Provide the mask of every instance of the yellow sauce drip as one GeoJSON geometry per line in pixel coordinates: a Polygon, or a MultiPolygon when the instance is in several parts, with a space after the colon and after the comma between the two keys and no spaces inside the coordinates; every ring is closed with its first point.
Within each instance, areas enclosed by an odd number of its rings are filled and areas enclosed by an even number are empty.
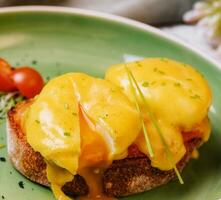
{"type": "Polygon", "coordinates": [[[109,151],[108,146],[104,140],[101,135],[94,130],[91,129],[88,124],[93,124],[90,120],[86,115],[82,108],[80,108],[79,116],[80,116],[81,143],[81,154],[79,159],[79,163],[78,174],[80,174],[84,178],[86,182],[89,187],[89,193],[88,195],[83,197],[79,197],[80,200],[91,200],[95,199],[106,200],[113,200],[113,198],[108,197],[103,193],[102,186],[102,176],[104,169],[108,167],[108,165],[112,162],[108,159],[109,151]]]}
{"type": "Polygon", "coordinates": [[[91,120],[86,115],[81,106],[79,114],[80,120],[81,141],[81,152],[79,160],[79,164],[78,171],[84,168],[91,167],[96,167],[96,166],[100,167],[104,167],[108,165],[111,161],[108,160],[109,155],[109,151],[108,146],[102,136],[97,132],[90,127],[89,127],[88,123],[92,124],[91,120]]]}
{"type": "Polygon", "coordinates": [[[78,200],[112,200],[116,200],[116,198],[106,196],[102,191],[102,186],[103,186],[102,182],[102,178],[103,170],[102,170],[98,168],[87,168],[85,169],[81,169],[79,172],[80,175],[84,177],[90,189],[90,191],[88,195],[86,196],[79,197],[78,200]]]}

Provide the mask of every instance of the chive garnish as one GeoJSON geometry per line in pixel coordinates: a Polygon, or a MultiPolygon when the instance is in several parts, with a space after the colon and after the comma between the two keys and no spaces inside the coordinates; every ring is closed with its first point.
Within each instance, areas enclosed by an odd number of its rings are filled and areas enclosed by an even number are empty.
{"type": "Polygon", "coordinates": [[[36,119],[35,122],[38,124],[40,124],[40,121],[36,119]]]}
{"type": "Polygon", "coordinates": [[[152,81],[151,84],[152,85],[156,84],[156,81],[152,81]]]}
{"type": "Polygon", "coordinates": [[[161,61],[166,62],[168,60],[165,58],[160,58],[161,61]]]}
{"type": "Polygon", "coordinates": [[[200,99],[200,96],[197,94],[190,96],[192,99],[200,99]]]}
{"type": "Polygon", "coordinates": [[[135,88],[133,86],[132,80],[131,78],[129,69],[126,66],[126,69],[128,77],[130,84],[131,90],[133,94],[134,98],[134,101],[136,105],[137,110],[139,113],[141,118],[142,126],[143,131],[147,147],[148,151],[150,155],[150,157],[153,157],[154,155],[151,143],[150,144],[150,140],[148,136],[147,130],[145,124],[144,119],[141,113],[141,110],[139,106],[136,94],[135,88]]]}
{"type": "Polygon", "coordinates": [[[144,87],[148,87],[149,85],[149,83],[145,81],[145,82],[142,83],[143,88],[144,87]]]}
{"type": "Polygon", "coordinates": [[[136,66],[142,67],[141,63],[138,61],[134,62],[138,65],[136,66]]]}
{"type": "Polygon", "coordinates": [[[177,82],[173,84],[175,85],[173,86],[177,87],[181,87],[181,84],[178,82],[177,82]]]}
{"type": "MultiPolygon", "coordinates": [[[[131,86],[132,86],[134,82],[134,86],[135,85],[137,90],[138,90],[140,96],[145,106],[145,108],[148,113],[150,119],[159,135],[166,151],[167,156],[169,160],[169,161],[173,167],[174,170],[179,180],[180,184],[184,184],[183,180],[178,170],[174,161],[174,159],[172,153],[169,148],[163,136],[163,134],[159,126],[158,125],[157,120],[156,120],[154,115],[151,111],[145,98],[135,78],[130,70],[125,66],[129,79],[131,86]]],[[[135,88],[133,88],[135,94],[136,96],[135,89],[135,88]]]]}
{"type": "Polygon", "coordinates": [[[164,75],[166,73],[163,71],[159,70],[158,73],[164,75]]]}
{"type": "Polygon", "coordinates": [[[64,132],[64,136],[70,136],[70,133],[68,132],[64,132]]]}
{"type": "Polygon", "coordinates": [[[76,112],[72,112],[72,115],[76,116],[78,114],[76,112]]]}
{"type": "Polygon", "coordinates": [[[66,103],[65,102],[64,107],[65,109],[69,109],[69,105],[66,103]]]}
{"type": "Polygon", "coordinates": [[[166,74],[165,73],[164,71],[160,70],[156,67],[154,68],[154,72],[156,72],[162,75],[166,74]]]}

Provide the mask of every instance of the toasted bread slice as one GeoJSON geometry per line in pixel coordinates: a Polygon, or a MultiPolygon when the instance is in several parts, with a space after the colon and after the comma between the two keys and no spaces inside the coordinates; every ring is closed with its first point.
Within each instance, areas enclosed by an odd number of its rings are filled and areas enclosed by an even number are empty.
{"type": "MultiPolygon", "coordinates": [[[[151,166],[149,158],[139,151],[135,145],[132,145],[129,149],[129,154],[126,159],[114,161],[104,173],[103,176],[103,191],[109,196],[113,196],[117,197],[129,195],[149,190],[167,183],[176,177],[173,170],[166,171],[162,171],[151,166]]],[[[46,164],[43,157],[39,153],[34,151],[31,146],[27,143],[26,136],[22,128],[22,112],[29,106],[31,102],[27,101],[17,105],[8,112],[7,126],[8,136],[8,151],[11,162],[18,171],[31,180],[40,184],[51,187],[46,175],[46,164]]],[[[88,186],[83,177],[79,175],[75,175],[74,180],[65,184],[62,189],[66,195],[73,197],[81,195],[86,195],[89,191],[88,186]]],[[[185,155],[177,165],[178,168],[181,172],[191,157],[192,152],[201,142],[201,138],[195,138],[185,143],[186,149],[187,150],[185,155]]]]}

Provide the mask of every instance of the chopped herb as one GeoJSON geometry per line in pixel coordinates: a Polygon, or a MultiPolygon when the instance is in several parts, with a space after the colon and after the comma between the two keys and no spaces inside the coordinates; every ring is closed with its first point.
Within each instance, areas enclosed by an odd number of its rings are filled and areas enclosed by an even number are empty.
{"type": "Polygon", "coordinates": [[[23,181],[19,181],[18,184],[20,188],[24,189],[24,185],[23,181]]]}
{"type": "Polygon", "coordinates": [[[190,78],[186,78],[187,81],[192,81],[192,79],[190,78]]]}
{"type": "Polygon", "coordinates": [[[138,67],[142,67],[141,63],[138,61],[134,62],[136,63],[138,67]]]}
{"type": "Polygon", "coordinates": [[[72,115],[76,116],[78,114],[76,112],[72,112],[72,115]]]}
{"type": "Polygon", "coordinates": [[[100,116],[100,118],[104,119],[104,120],[109,116],[106,112],[106,114],[100,116]]]}
{"type": "Polygon", "coordinates": [[[143,88],[144,87],[148,87],[149,85],[149,83],[145,81],[145,82],[142,83],[143,88]]]}
{"type": "Polygon", "coordinates": [[[66,102],[64,105],[65,109],[69,109],[69,106],[66,102]]]}
{"type": "Polygon", "coordinates": [[[197,94],[190,96],[192,99],[200,99],[200,96],[197,94]]]}
{"type": "Polygon", "coordinates": [[[5,147],[5,145],[4,144],[0,144],[0,149],[5,147]]]}
{"type": "Polygon", "coordinates": [[[36,65],[37,63],[36,59],[35,61],[34,59],[32,62],[33,65],[36,65]]]}
{"type": "Polygon", "coordinates": [[[166,82],[162,82],[161,85],[164,86],[166,85],[166,82]]]}
{"type": "Polygon", "coordinates": [[[70,133],[68,132],[64,132],[65,137],[66,136],[70,136],[70,133]]]}
{"type": "Polygon", "coordinates": [[[166,73],[163,71],[159,70],[158,73],[164,75],[166,73]]]}
{"type": "Polygon", "coordinates": [[[48,81],[49,83],[50,78],[48,75],[45,79],[47,84],[48,81]]]}
{"type": "Polygon", "coordinates": [[[154,72],[156,72],[162,75],[166,74],[164,73],[166,72],[159,70],[156,66],[154,69],[154,72]]]}
{"type": "Polygon", "coordinates": [[[187,90],[191,93],[193,93],[193,91],[191,89],[187,90]]]}
{"type": "Polygon", "coordinates": [[[161,61],[166,62],[167,62],[167,59],[165,58],[160,58],[161,61]]]}
{"type": "Polygon", "coordinates": [[[151,84],[152,85],[156,84],[156,81],[152,81],[151,84]]]}
{"type": "Polygon", "coordinates": [[[11,170],[10,173],[11,174],[12,174],[11,170]]]}
{"type": "Polygon", "coordinates": [[[39,124],[40,124],[40,121],[39,120],[35,120],[36,123],[39,124]]]}
{"type": "Polygon", "coordinates": [[[2,195],[1,198],[4,199],[6,198],[2,195]]]}
{"type": "Polygon", "coordinates": [[[0,161],[2,162],[6,162],[6,158],[2,157],[0,157],[0,161]]]}
{"type": "Polygon", "coordinates": [[[177,82],[173,84],[175,85],[173,86],[177,87],[181,87],[181,84],[178,82],[177,82]]]}

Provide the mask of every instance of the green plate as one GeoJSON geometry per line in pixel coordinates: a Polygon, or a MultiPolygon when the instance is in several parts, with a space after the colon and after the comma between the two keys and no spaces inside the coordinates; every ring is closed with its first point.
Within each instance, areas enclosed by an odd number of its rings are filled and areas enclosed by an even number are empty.
{"type": "MultiPolygon", "coordinates": [[[[79,71],[102,77],[107,67],[112,64],[138,59],[141,57],[166,57],[187,63],[194,66],[207,78],[212,88],[214,97],[213,106],[210,112],[213,128],[212,136],[209,142],[200,149],[200,158],[197,160],[192,160],[185,169],[182,175],[185,181],[185,185],[180,185],[177,180],[159,188],[140,194],[124,198],[126,200],[160,200],[164,199],[177,200],[218,200],[221,196],[221,72],[217,64],[206,58],[206,57],[180,42],[170,38],[157,30],[143,24],[134,21],[99,13],[73,9],[42,7],[28,7],[22,8],[1,9],[0,13],[0,56],[10,61],[12,65],[16,66],[25,65],[31,65],[41,72],[45,77],[53,77],[66,72],[75,71],[79,71]]],[[[48,189],[32,182],[26,179],[15,170],[14,170],[7,157],[7,148],[0,149],[0,157],[6,157],[6,162],[0,162],[0,200],[2,195],[8,200],[54,200],[52,192],[48,189]],[[24,190],[17,185],[19,181],[24,181],[24,190]]],[[[0,125],[0,143],[6,143],[6,137],[5,124],[0,125]]]]}

